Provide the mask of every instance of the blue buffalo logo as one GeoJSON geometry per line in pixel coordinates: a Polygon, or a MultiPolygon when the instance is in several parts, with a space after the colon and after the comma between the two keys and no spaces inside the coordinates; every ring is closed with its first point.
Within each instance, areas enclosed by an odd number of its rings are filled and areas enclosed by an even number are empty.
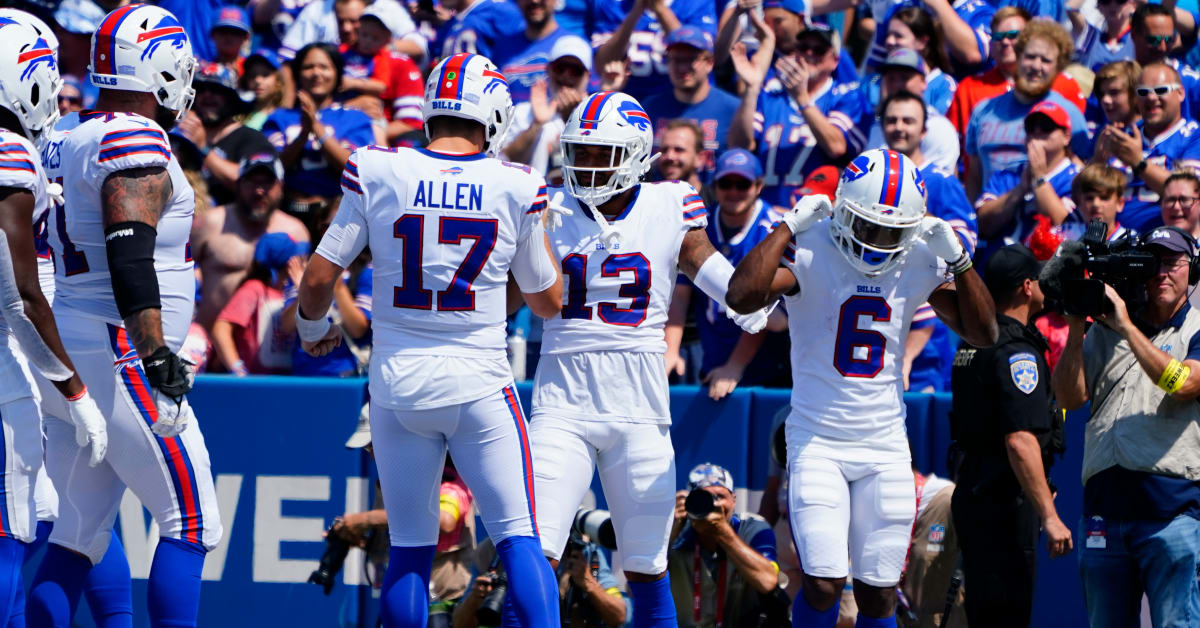
{"type": "Polygon", "coordinates": [[[915,177],[915,181],[917,188],[921,194],[923,198],[928,199],[927,187],[923,177],[919,170],[914,170],[915,177]]]}
{"type": "Polygon", "coordinates": [[[869,156],[864,155],[860,155],[853,160],[844,170],[842,176],[842,180],[846,182],[852,182],[866,175],[870,164],[869,156]]]}
{"type": "Polygon", "coordinates": [[[139,34],[137,38],[137,43],[146,45],[141,56],[142,61],[152,55],[160,45],[167,43],[181,50],[187,42],[187,37],[186,33],[177,19],[170,15],[164,15],[153,29],[139,34]]]}
{"type": "Polygon", "coordinates": [[[44,39],[39,38],[33,47],[19,54],[17,61],[18,66],[26,64],[20,76],[20,81],[25,81],[31,76],[38,66],[46,65],[52,70],[56,69],[56,65],[52,51],[44,39]]]}
{"type": "Polygon", "coordinates": [[[618,108],[618,113],[629,123],[642,131],[649,130],[651,123],[650,118],[642,108],[635,103],[630,101],[624,101],[618,108]]]}

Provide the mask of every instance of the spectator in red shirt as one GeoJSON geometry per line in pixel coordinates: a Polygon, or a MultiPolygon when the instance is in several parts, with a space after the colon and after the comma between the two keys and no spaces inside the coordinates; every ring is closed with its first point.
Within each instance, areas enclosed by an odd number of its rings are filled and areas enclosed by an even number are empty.
{"type": "MultiPolygon", "coordinates": [[[[268,233],[261,238],[255,248],[254,259],[249,272],[228,303],[221,311],[213,325],[212,339],[217,356],[229,372],[238,376],[253,374],[283,374],[289,371],[294,335],[283,333],[278,322],[284,307],[283,286],[289,278],[288,269],[301,267],[288,264],[292,258],[307,252],[285,233],[268,233]]],[[[298,284],[299,275],[292,280],[298,284]]]]}
{"type": "MultiPolygon", "coordinates": [[[[1025,10],[1015,6],[1007,6],[997,10],[992,20],[992,42],[990,48],[990,55],[995,64],[994,68],[982,74],[966,78],[959,83],[946,115],[958,132],[960,143],[964,143],[967,126],[972,113],[977,105],[986,100],[1009,91],[1013,88],[1017,61],[1015,46],[1018,35],[1031,18],[1025,10]]],[[[1086,110],[1086,103],[1081,90],[1075,80],[1068,75],[1060,73],[1050,88],[1074,103],[1081,112],[1086,110]]],[[[961,152],[964,169],[970,156],[965,152],[965,144],[961,152]]]]}
{"type": "Polygon", "coordinates": [[[386,135],[388,143],[394,143],[404,135],[421,129],[424,85],[419,67],[409,56],[392,50],[390,44],[400,27],[394,14],[395,6],[385,3],[376,3],[366,8],[360,16],[356,39],[351,43],[343,42],[341,49],[346,65],[341,98],[347,105],[362,109],[374,118],[386,120],[386,135]]]}

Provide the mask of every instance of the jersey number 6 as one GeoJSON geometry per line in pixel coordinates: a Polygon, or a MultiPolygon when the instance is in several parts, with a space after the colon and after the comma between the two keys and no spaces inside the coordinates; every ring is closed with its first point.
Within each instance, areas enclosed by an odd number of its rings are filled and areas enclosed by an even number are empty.
{"type": "Polygon", "coordinates": [[[891,308],[883,298],[857,295],[849,298],[841,306],[835,344],[834,365],[840,374],[846,377],[873,378],[882,370],[886,344],[886,337],[877,331],[858,327],[860,317],[868,314],[873,322],[889,322],[891,317],[891,308]]]}
{"type": "MultiPolygon", "coordinates": [[[[465,239],[474,241],[446,288],[437,292],[437,311],[473,311],[475,307],[475,292],[470,288],[481,272],[497,240],[498,220],[449,217],[439,217],[438,244],[460,245],[465,239]]],[[[403,284],[394,288],[394,307],[401,308],[432,310],[433,292],[423,287],[422,263],[424,214],[406,214],[394,223],[394,237],[403,241],[403,284]]]]}

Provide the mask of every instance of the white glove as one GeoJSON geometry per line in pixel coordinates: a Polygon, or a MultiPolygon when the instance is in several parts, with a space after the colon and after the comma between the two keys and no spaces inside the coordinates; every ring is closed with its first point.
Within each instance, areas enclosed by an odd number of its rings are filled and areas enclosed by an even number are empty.
{"type": "Polygon", "coordinates": [[[768,306],[747,314],[739,314],[731,309],[726,308],[726,314],[740,327],[749,334],[756,334],[762,331],[766,326],[770,315],[778,303],[778,299],[768,306]]]}
{"type": "Polygon", "coordinates": [[[782,222],[787,225],[793,235],[804,232],[821,219],[832,215],[832,206],[827,196],[820,194],[815,194],[802,197],[788,213],[784,215],[782,222]]]}
{"type": "Polygon", "coordinates": [[[174,398],[166,395],[159,391],[153,389],[152,394],[155,400],[157,411],[157,419],[151,427],[153,433],[163,438],[171,438],[177,436],[187,429],[189,422],[194,416],[190,405],[185,397],[174,398]]]}
{"type": "Polygon", "coordinates": [[[573,211],[564,206],[565,193],[559,189],[548,201],[545,223],[546,230],[552,232],[563,224],[563,218],[573,215],[573,211]]]}
{"type": "Polygon", "coordinates": [[[956,275],[965,271],[971,267],[972,261],[961,241],[950,225],[942,219],[930,216],[925,216],[920,225],[922,238],[934,254],[948,263],[950,271],[956,275]]]}
{"type": "Polygon", "coordinates": [[[82,448],[91,445],[91,452],[88,466],[95,467],[105,458],[108,442],[105,419],[94,400],[85,388],[78,398],[67,400],[70,420],[75,425],[77,445],[82,448]]]}

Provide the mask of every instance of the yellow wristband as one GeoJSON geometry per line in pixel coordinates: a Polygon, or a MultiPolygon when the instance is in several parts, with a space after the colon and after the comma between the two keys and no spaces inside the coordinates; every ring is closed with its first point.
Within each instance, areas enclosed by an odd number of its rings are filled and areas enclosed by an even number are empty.
{"type": "Polygon", "coordinates": [[[1159,387],[1169,394],[1172,394],[1180,390],[1190,375],[1190,368],[1181,364],[1178,360],[1172,359],[1161,375],[1157,383],[1159,387]]]}
{"type": "Polygon", "coordinates": [[[456,521],[459,517],[460,513],[458,502],[453,496],[447,495],[441,495],[439,501],[440,510],[444,510],[449,512],[456,521]]]}

